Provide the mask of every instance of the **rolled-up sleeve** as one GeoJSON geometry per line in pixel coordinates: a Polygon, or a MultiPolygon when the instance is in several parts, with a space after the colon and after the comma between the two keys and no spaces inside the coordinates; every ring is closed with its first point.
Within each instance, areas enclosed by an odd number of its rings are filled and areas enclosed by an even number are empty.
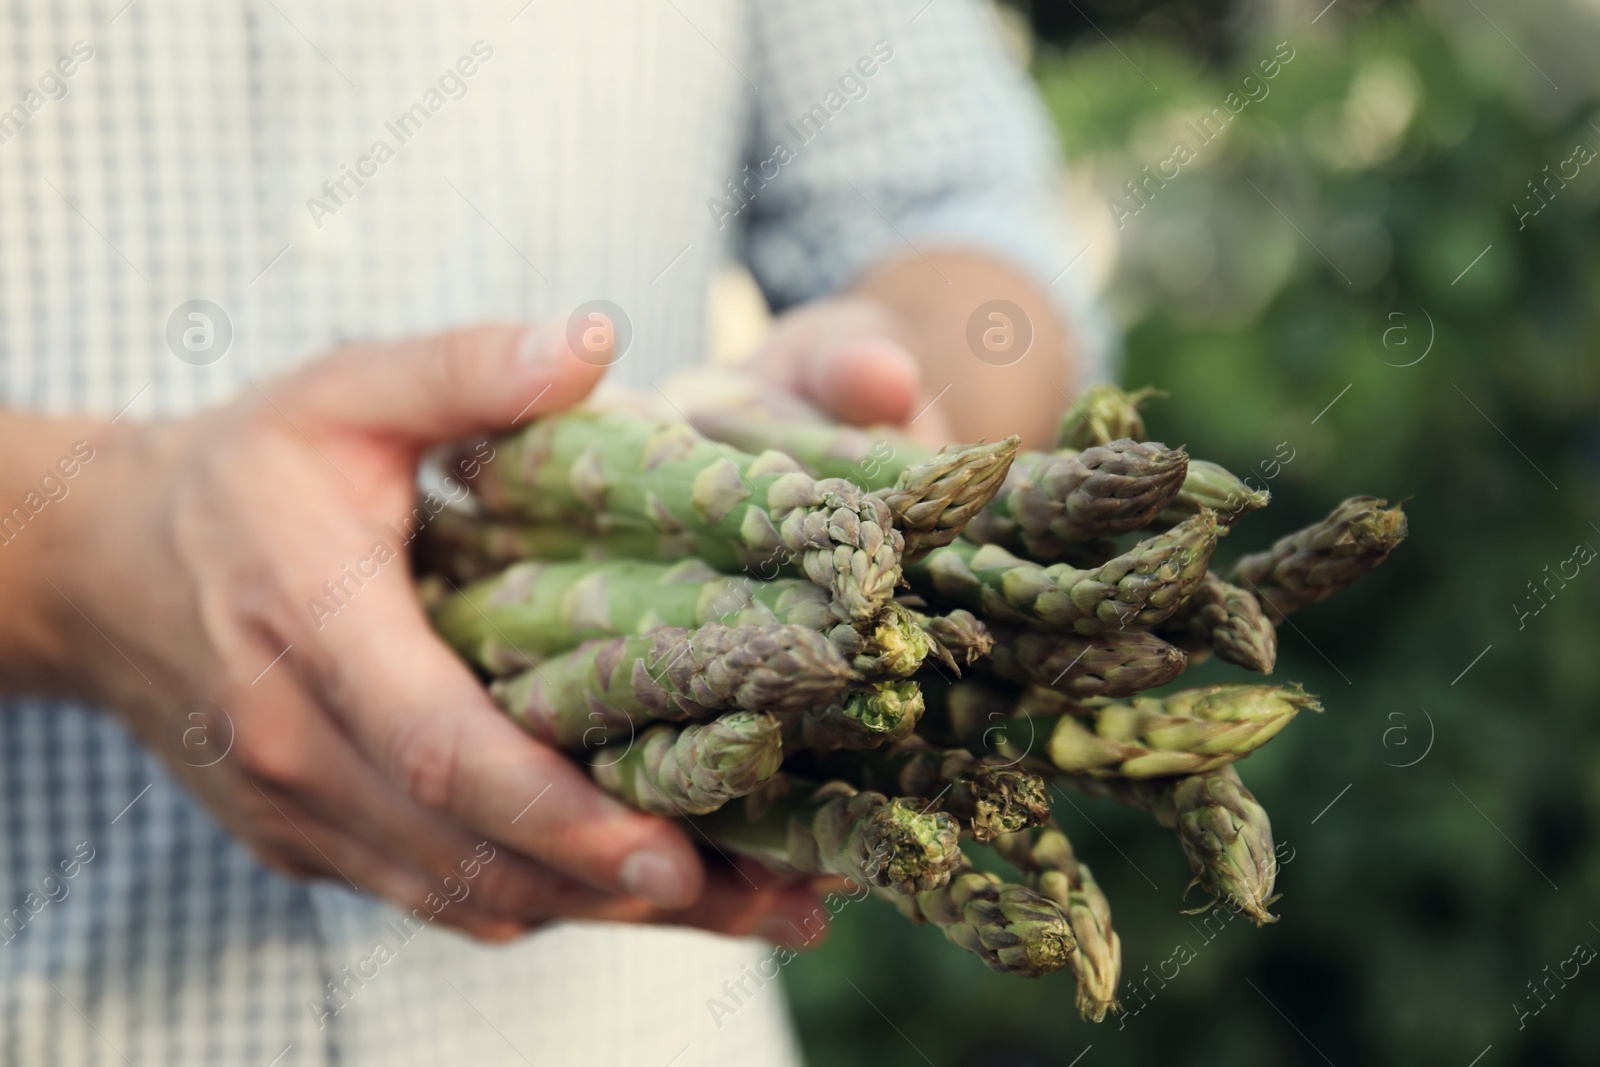
{"type": "Polygon", "coordinates": [[[756,107],[745,167],[727,201],[740,217],[745,260],[777,309],[837,292],[877,262],[952,246],[992,254],[1024,270],[1048,291],[1079,339],[1089,376],[1101,372],[1108,355],[1110,332],[1089,291],[1067,269],[1084,246],[1070,231],[1060,209],[1060,156],[1054,130],[1033,85],[1003,48],[994,15],[978,0],[851,0],[756,0],[752,40],[756,107]]]}

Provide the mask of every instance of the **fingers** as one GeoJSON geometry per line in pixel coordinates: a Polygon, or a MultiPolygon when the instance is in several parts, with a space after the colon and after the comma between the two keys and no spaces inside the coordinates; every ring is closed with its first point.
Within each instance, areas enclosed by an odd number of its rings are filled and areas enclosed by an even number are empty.
{"type": "Polygon", "coordinates": [[[920,386],[920,371],[914,357],[896,341],[866,335],[843,338],[818,350],[802,366],[801,388],[803,395],[837,419],[858,426],[877,424],[903,425],[916,414],[916,403],[920,386]]]}
{"type": "Polygon", "coordinates": [[[368,584],[340,617],[340,623],[307,642],[306,668],[315,692],[345,728],[358,750],[400,791],[423,808],[441,814],[483,837],[498,841],[588,885],[637,897],[663,908],[685,908],[698,897],[704,877],[699,860],[684,834],[663,819],[635,812],[598,790],[579,766],[527,736],[491,704],[480,683],[430,631],[402,577],[368,584]]]}
{"type": "Polygon", "coordinates": [[[886,310],[874,302],[858,299],[823,301],[786,315],[753,362],[758,370],[783,384],[837,419],[857,425],[880,423],[902,425],[916,414],[922,375],[917,361],[899,337],[900,331],[886,310]]]}
{"type": "Polygon", "coordinates": [[[476,937],[499,942],[515,937],[529,929],[527,923],[484,915],[467,909],[439,907],[438,902],[446,899],[439,885],[425,875],[383,855],[354,836],[337,829],[308,810],[283,791],[256,787],[265,808],[254,822],[257,832],[248,839],[260,860],[268,866],[295,877],[324,879],[376,895],[408,909],[420,909],[476,937]]]}
{"type": "Polygon", "coordinates": [[[274,401],[297,426],[358,429],[388,434],[423,445],[488,431],[501,431],[537,415],[570,407],[588,394],[603,374],[607,353],[586,353],[583,360],[572,353],[562,330],[554,323],[539,325],[488,325],[398,342],[349,344],[296,372],[270,390],[274,401]]]}
{"type": "Polygon", "coordinates": [[[658,912],[647,917],[649,922],[688,926],[730,936],[752,936],[795,949],[813,947],[821,943],[826,934],[831,916],[828,907],[806,887],[781,882],[755,889],[738,870],[715,870],[708,875],[702,898],[688,909],[674,912],[658,912]]]}
{"type": "Polygon", "coordinates": [[[246,773],[296,798],[296,802],[319,819],[412,869],[448,896],[451,887],[468,884],[472,894],[465,906],[484,915],[529,924],[583,912],[609,898],[599,890],[561,875],[497,842],[469,834],[456,823],[417,804],[383,776],[327,718],[299,692],[289,671],[258,698],[273,705],[277,727],[266,737],[241,738],[236,753],[246,773]]]}

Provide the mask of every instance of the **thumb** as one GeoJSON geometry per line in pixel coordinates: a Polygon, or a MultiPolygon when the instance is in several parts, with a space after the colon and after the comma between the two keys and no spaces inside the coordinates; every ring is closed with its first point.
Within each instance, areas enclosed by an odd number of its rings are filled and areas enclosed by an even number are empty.
{"type": "Polygon", "coordinates": [[[820,301],[789,311],[780,318],[768,340],[751,360],[756,370],[841,421],[857,425],[903,424],[914,415],[922,377],[916,358],[897,338],[896,323],[884,308],[875,302],[854,297],[820,301]]]}
{"type": "Polygon", "coordinates": [[[915,414],[914,409],[920,389],[920,370],[913,356],[897,342],[868,335],[838,340],[818,347],[799,367],[800,392],[827,413],[844,422],[860,426],[876,424],[902,425],[915,414]]]}
{"type": "Polygon", "coordinates": [[[567,408],[589,395],[612,360],[610,347],[574,354],[558,322],[533,325],[484,325],[396,342],[349,344],[292,374],[278,401],[292,422],[389,434],[423,446],[486,431],[502,431],[538,415],[567,408]]]}

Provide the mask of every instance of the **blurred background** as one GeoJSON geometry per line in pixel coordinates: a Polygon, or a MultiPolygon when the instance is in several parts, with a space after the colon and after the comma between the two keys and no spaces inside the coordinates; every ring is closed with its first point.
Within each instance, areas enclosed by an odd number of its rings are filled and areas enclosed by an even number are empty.
{"type": "MultiPolygon", "coordinates": [[[[1272,816],[1283,862],[1277,926],[1209,928],[1178,912],[1188,872],[1174,839],[1144,814],[1079,797],[1056,814],[1111,899],[1128,978],[1146,980],[1185,942],[1197,957],[1124,1019],[1093,1026],[1077,1019],[1069,973],[1034,982],[992,974],[932,931],[884,921],[874,902],[845,908],[827,945],[784,970],[808,1059],[815,1064],[1238,1064],[1573,1065],[1600,1062],[1600,964],[1570,977],[1578,945],[1600,948],[1600,566],[1579,566],[1581,544],[1600,550],[1597,202],[1600,189],[1600,2],[1290,3],[1039,1],[1001,11],[1058,124],[1072,171],[1065,194],[1088,250],[1073,268],[1092,275],[1125,334],[1124,385],[1160,384],[1170,395],[1146,410],[1152,436],[1268,482],[1275,502],[1236,527],[1228,555],[1262,546],[1356,492],[1408,499],[1412,537],[1383,568],[1345,595],[1304,612],[1284,635],[1277,676],[1302,679],[1325,703],[1239,769],[1272,816]],[[1248,102],[1206,143],[1188,127],[1233,94],[1248,102]],[[1173,179],[1129,191],[1182,140],[1194,151],[1173,179]]],[[[1210,663],[1185,684],[1239,676],[1210,663]]]]}

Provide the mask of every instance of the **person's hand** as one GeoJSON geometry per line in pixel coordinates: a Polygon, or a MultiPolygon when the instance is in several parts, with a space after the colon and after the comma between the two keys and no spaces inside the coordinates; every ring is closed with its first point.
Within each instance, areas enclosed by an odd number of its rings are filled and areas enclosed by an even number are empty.
{"type": "Polygon", "coordinates": [[[336,879],[411,908],[450,897],[437,917],[483,938],[506,938],[547,920],[571,918],[680,923],[783,940],[817,904],[809,892],[748,868],[706,872],[683,829],[631,810],[596,790],[580,767],[529,738],[495,708],[469,670],[431,633],[413,590],[404,546],[431,510],[413,511],[418,457],[432,444],[510,426],[581,400],[602,372],[569,353],[560,331],[491,326],[398,343],[349,345],[284,376],[249,388],[230,405],[179,421],[113,425],[98,432],[70,506],[62,506],[37,568],[60,595],[43,588],[48,677],[59,687],[114,707],[231,832],[269,866],[298,875],[336,879]],[[195,715],[193,701],[208,701],[221,711],[195,715]]]}
{"type": "Polygon", "coordinates": [[[923,398],[923,372],[908,346],[904,330],[890,309],[870,297],[850,296],[804,304],[779,316],[769,337],[747,363],[751,372],[803,399],[832,418],[854,426],[894,426],[931,445],[942,446],[953,439],[950,427],[937,399],[923,398]]]}
{"type": "Polygon", "coordinates": [[[833,419],[858,426],[891,425],[932,446],[1019,434],[1026,448],[1051,448],[1060,414],[1069,400],[1076,362],[1065,324],[1052,304],[1047,288],[1014,266],[973,250],[931,248],[926,252],[884,260],[853,282],[847,295],[802,305],[783,313],[748,367],[761,378],[801,397],[833,419]],[[982,327],[1004,321],[1009,326],[998,337],[982,327]]]}

